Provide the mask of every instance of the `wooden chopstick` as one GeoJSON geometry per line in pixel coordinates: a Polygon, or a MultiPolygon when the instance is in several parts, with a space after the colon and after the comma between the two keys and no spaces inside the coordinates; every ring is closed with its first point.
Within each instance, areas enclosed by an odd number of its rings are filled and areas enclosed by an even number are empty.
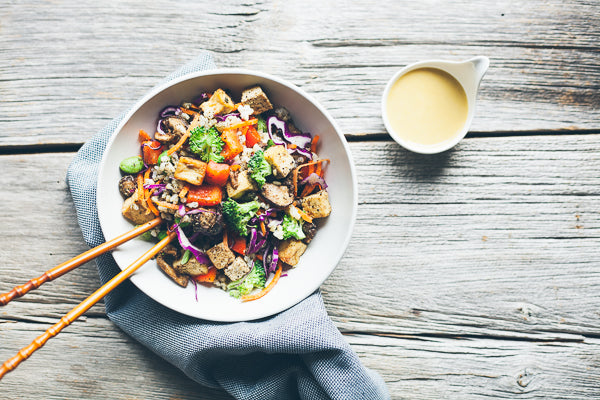
{"type": "Polygon", "coordinates": [[[0,306],[4,306],[14,299],[24,295],[30,291],[39,287],[46,282],[51,281],[74,269],[100,255],[128,241],[157,226],[161,223],[161,218],[155,218],[155,219],[137,227],[111,240],[89,250],[53,268],[46,272],[40,277],[32,279],[28,282],[14,288],[9,293],[0,294],[0,306]]]}
{"type": "Polygon", "coordinates": [[[28,346],[20,350],[17,355],[7,360],[0,368],[0,381],[4,375],[13,370],[23,361],[30,357],[33,352],[40,348],[51,338],[55,336],[63,329],[69,325],[130,276],[138,269],[153,257],[176,237],[176,233],[172,232],[140,257],[132,264],[114,277],[68,313],[60,319],[60,321],[51,327],[43,334],[38,337],[28,346]]]}

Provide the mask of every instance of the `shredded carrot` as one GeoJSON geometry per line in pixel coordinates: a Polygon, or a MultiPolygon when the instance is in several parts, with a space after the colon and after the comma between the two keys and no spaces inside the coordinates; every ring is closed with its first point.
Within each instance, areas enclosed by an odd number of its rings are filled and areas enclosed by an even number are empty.
{"type": "Polygon", "coordinates": [[[257,124],[258,120],[255,118],[244,121],[230,126],[226,129],[238,129],[246,126],[253,125],[257,124]]]}
{"type": "Polygon", "coordinates": [[[230,169],[230,170],[235,171],[239,170],[242,167],[238,164],[235,164],[231,166],[230,169]]]}
{"type": "Polygon", "coordinates": [[[266,238],[266,229],[264,221],[260,221],[260,226],[261,232],[266,238]]]}
{"type": "Polygon", "coordinates": [[[228,247],[229,247],[228,241],[228,237],[227,230],[223,230],[223,244],[228,247]]]}
{"type": "Polygon", "coordinates": [[[287,147],[289,149],[296,149],[297,147],[297,145],[292,143],[290,144],[288,144],[287,147]]]}
{"type": "Polygon", "coordinates": [[[176,144],[167,151],[167,155],[169,156],[173,154],[176,151],[183,145],[190,135],[191,133],[189,129],[180,139],[176,144]]]}
{"type": "Polygon", "coordinates": [[[179,208],[179,206],[171,203],[168,203],[163,201],[155,200],[151,200],[158,206],[163,207],[171,209],[178,210],[179,208]]]}
{"type": "Polygon", "coordinates": [[[312,217],[311,217],[302,210],[299,208],[294,206],[296,210],[300,215],[302,219],[309,223],[312,223],[313,219],[312,217]]]}
{"type": "Polygon", "coordinates": [[[311,142],[311,152],[313,153],[317,152],[316,151],[317,144],[321,136],[317,135],[315,136],[314,136],[311,142]]]}
{"type": "Polygon", "coordinates": [[[315,186],[315,185],[310,184],[306,184],[300,196],[302,198],[308,196],[314,190],[315,186]]]}
{"type": "Polygon", "coordinates": [[[235,104],[234,105],[234,111],[238,109],[238,108],[244,104],[240,103],[237,103],[235,104]]]}
{"type": "Polygon", "coordinates": [[[317,165],[317,168],[319,168],[318,166],[324,162],[330,162],[330,160],[328,159],[323,159],[316,161],[312,161],[301,165],[294,169],[292,175],[292,179],[294,190],[294,196],[296,196],[298,191],[298,177],[300,172],[302,168],[317,165]]]}
{"type": "Polygon", "coordinates": [[[316,169],[315,173],[321,177],[322,177],[322,163],[317,163],[316,169]]]}
{"type": "Polygon", "coordinates": [[[153,140],[149,135],[149,134],[142,129],[140,129],[139,132],[139,137],[140,141],[144,142],[145,141],[149,141],[153,140]]]}
{"type": "Polygon", "coordinates": [[[136,195],[138,199],[142,200],[146,197],[144,196],[143,179],[143,175],[140,171],[136,177],[137,185],[136,195]]]}
{"type": "MultiPolygon", "coordinates": [[[[156,207],[154,205],[151,199],[149,198],[148,197],[147,202],[148,207],[153,214],[159,217],[160,213],[156,207]]],[[[151,195],[154,190],[149,194],[151,195]]]]}
{"type": "Polygon", "coordinates": [[[278,263],[278,268],[273,278],[269,284],[263,289],[258,293],[253,295],[245,295],[240,298],[243,302],[256,300],[266,295],[275,285],[278,281],[281,275],[282,271],[282,267],[281,263],[278,263]]]}
{"type": "Polygon", "coordinates": [[[193,116],[197,114],[197,112],[192,110],[190,110],[186,108],[180,108],[181,111],[189,115],[193,116]]]}
{"type": "Polygon", "coordinates": [[[256,258],[261,261],[263,261],[263,256],[259,254],[256,254],[255,257],[256,258]]]}
{"type": "Polygon", "coordinates": [[[183,189],[179,192],[178,196],[181,198],[185,197],[189,190],[189,186],[188,185],[184,185],[183,189]]]}

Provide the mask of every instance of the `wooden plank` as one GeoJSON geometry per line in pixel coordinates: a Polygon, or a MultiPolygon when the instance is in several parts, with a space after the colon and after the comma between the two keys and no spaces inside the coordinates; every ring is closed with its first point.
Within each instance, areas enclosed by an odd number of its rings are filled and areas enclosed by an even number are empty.
{"type": "MultiPolygon", "coordinates": [[[[597,398],[600,393],[598,386],[598,357],[593,355],[600,353],[600,340],[587,338],[583,343],[557,342],[551,343],[480,338],[390,337],[357,334],[345,336],[366,366],[378,371],[386,381],[393,399],[479,399],[483,398],[506,399],[522,398],[567,399],[597,398]]],[[[207,388],[195,383],[121,332],[104,318],[90,318],[85,322],[77,322],[52,340],[18,368],[2,380],[3,397],[11,400],[36,398],[59,399],[104,399],[111,398],[162,399],[166,398],[189,399],[230,399],[224,392],[207,388]]],[[[16,322],[0,324],[0,360],[12,356],[15,350],[37,336],[47,325],[36,323],[16,322]]]]}
{"type": "Polygon", "coordinates": [[[491,67],[482,85],[472,132],[494,132],[549,130],[597,130],[600,115],[598,83],[600,75],[598,43],[600,38],[598,4],[585,1],[540,0],[507,4],[490,1],[476,4],[464,1],[450,3],[427,1],[408,4],[385,0],[376,7],[364,2],[285,2],[242,2],[235,4],[185,4],[185,19],[180,8],[162,0],[143,5],[111,0],[75,8],[67,1],[12,3],[1,8],[2,32],[0,39],[0,112],[3,129],[0,133],[0,145],[17,146],[44,144],[81,143],[131,104],[163,77],[190,59],[202,48],[212,51],[219,66],[252,68],[282,76],[313,94],[337,119],[346,134],[359,135],[383,132],[380,114],[380,95],[387,80],[402,66],[415,61],[432,58],[459,60],[482,54],[491,56],[491,67]]]}
{"type": "MultiPolygon", "coordinates": [[[[422,332],[463,335],[520,336],[534,338],[577,338],[581,335],[600,333],[592,311],[596,301],[600,277],[596,270],[595,250],[600,236],[600,219],[597,213],[599,154],[589,149],[597,148],[599,135],[579,136],[528,137],[465,140],[455,152],[432,157],[416,156],[389,142],[351,143],[360,178],[359,213],[352,242],[341,264],[323,287],[328,307],[337,323],[344,330],[414,334],[422,332]]],[[[0,192],[0,203],[9,204],[18,199],[21,208],[32,213],[25,217],[9,208],[0,209],[0,218],[7,228],[0,232],[0,241],[7,244],[0,251],[5,267],[1,270],[0,289],[6,290],[85,250],[63,179],[71,154],[0,156],[6,175],[6,186],[15,190],[0,192]],[[35,252],[30,251],[31,240],[35,240],[35,252]],[[36,176],[35,182],[25,177],[36,176]]],[[[34,302],[37,316],[56,318],[98,287],[93,265],[88,265],[26,296],[11,308],[3,310],[11,318],[25,315],[34,302]]]]}

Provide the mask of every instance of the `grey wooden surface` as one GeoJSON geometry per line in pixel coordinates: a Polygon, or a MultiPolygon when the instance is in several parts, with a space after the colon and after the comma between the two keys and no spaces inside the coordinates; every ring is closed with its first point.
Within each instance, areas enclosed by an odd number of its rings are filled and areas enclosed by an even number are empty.
{"type": "MultiPolygon", "coordinates": [[[[338,268],[322,287],[328,313],[364,363],[384,376],[394,399],[477,399],[482,398],[575,399],[600,397],[600,214],[600,94],[600,8],[595,1],[417,2],[250,1],[215,4],[208,2],[55,1],[1,2],[0,14],[0,164],[4,179],[0,197],[0,291],[4,292],[86,249],[63,178],[69,162],[80,144],[200,49],[211,50],[219,66],[256,68],[286,78],[313,94],[337,119],[350,142],[359,177],[359,212],[351,244],[338,268]],[[388,78],[403,65],[425,58],[464,59],[476,55],[489,55],[492,65],[482,84],[476,118],[469,136],[453,150],[437,156],[418,156],[400,148],[386,136],[379,114],[380,94],[388,78]]],[[[227,394],[198,385],[121,332],[106,317],[100,303],[0,382],[1,399],[131,399],[227,399],[227,394]]],[[[99,286],[94,264],[90,263],[0,309],[0,362],[8,359],[99,286]]]]}

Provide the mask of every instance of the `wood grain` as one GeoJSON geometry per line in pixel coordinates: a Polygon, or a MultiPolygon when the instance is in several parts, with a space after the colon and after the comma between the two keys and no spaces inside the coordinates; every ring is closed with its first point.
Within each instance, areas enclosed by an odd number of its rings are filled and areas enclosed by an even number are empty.
{"type": "Polygon", "coordinates": [[[68,0],[40,1],[11,2],[0,9],[0,122],[0,145],[13,147],[46,144],[81,144],[113,117],[119,114],[169,73],[190,59],[201,49],[212,51],[219,66],[252,68],[284,77],[314,95],[335,116],[345,134],[354,135],[381,133],[380,96],[387,80],[402,66],[420,60],[434,58],[461,60],[477,55],[489,55],[492,64],[482,84],[472,133],[496,134],[511,131],[597,131],[600,114],[600,50],[600,16],[596,2],[563,0],[498,3],[490,1],[475,4],[465,1],[446,3],[433,0],[408,3],[384,0],[376,7],[360,1],[248,2],[239,3],[185,2],[175,7],[168,1],[139,2],[103,1],[76,8],[68,0]]]}
{"type": "MultiPolygon", "coordinates": [[[[598,214],[600,155],[597,151],[600,135],[543,136],[465,139],[455,151],[428,157],[415,155],[388,141],[365,141],[350,143],[359,178],[359,214],[351,244],[339,266],[322,287],[328,312],[364,362],[383,375],[395,399],[484,398],[580,398],[597,396],[599,326],[597,309],[600,278],[596,248],[600,237],[600,218],[598,214]]],[[[79,398],[84,391],[91,398],[108,398],[107,390],[116,390],[125,397],[164,398],[166,392],[180,398],[193,398],[192,393],[204,392],[126,337],[106,319],[100,304],[69,328],[2,382],[8,393],[21,393],[27,399],[46,392],[79,374],[61,398],[79,398]],[[58,359],[63,373],[51,379],[46,365],[58,359]],[[44,387],[28,385],[39,376],[46,376],[44,387]],[[120,377],[113,379],[108,375],[118,369],[120,377]]],[[[5,171],[5,185],[13,190],[0,192],[1,205],[17,201],[27,215],[0,207],[0,219],[6,226],[0,233],[0,258],[5,262],[0,272],[0,291],[8,289],[85,249],[63,179],[72,153],[47,153],[43,154],[0,156],[0,168],[5,171]],[[35,251],[31,251],[32,236],[35,240],[35,251]]],[[[94,265],[87,264],[0,309],[0,358],[7,358],[99,286],[94,265]]]]}

